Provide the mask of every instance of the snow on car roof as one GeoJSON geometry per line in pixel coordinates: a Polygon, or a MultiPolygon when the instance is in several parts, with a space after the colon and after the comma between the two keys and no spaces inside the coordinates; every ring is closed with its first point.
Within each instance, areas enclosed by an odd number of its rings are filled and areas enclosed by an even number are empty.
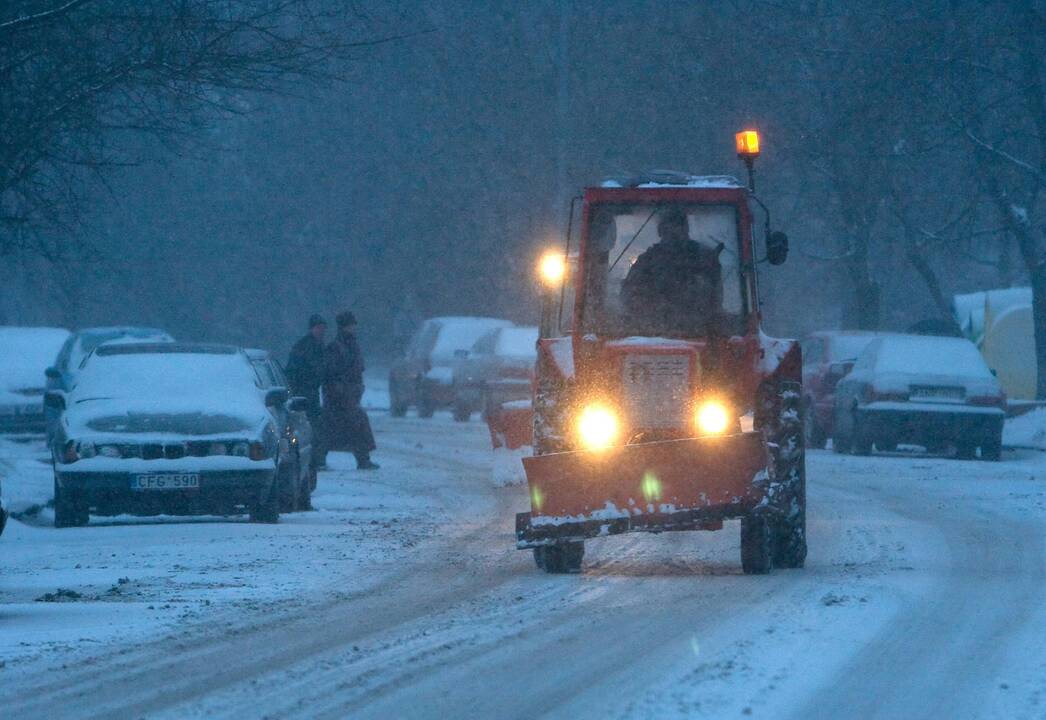
{"type": "Polygon", "coordinates": [[[935,374],[988,380],[993,377],[981,353],[968,339],[950,337],[893,335],[880,338],[876,342],[875,370],[882,373],[935,374]]]}
{"type": "Polygon", "coordinates": [[[512,327],[512,322],[503,319],[484,317],[446,317],[433,319],[440,323],[440,330],[431,354],[432,359],[452,359],[456,351],[463,350],[468,351],[473,345],[485,332],[498,327],[512,327]]]}
{"type": "Polygon", "coordinates": [[[600,187],[607,188],[648,188],[671,187],[702,188],[723,188],[734,189],[743,187],[735,177],[726,175],[716,175],[700,176],[678,171],[664,170],[653,170],[645,173],[635,174],[626,174],[605,179],[601,182],[600,187]]]}
{"type": "Polygon", "coordinates": [[[495,354],[499,356],[529,358],[536,357],[536,345],[538,337],[538,329],[535,325],[530,327],[513,327],[503,328],[498,331],[495,354]]]}
{"type": "Polygon", "coordinates": [[[8,326],[0,328],[0,389],[21,390],[42,388],[45,384],[44,371],[53,364],[61,347],[70,334],[66,329],[50,327],[23,327],[8,326]]]}

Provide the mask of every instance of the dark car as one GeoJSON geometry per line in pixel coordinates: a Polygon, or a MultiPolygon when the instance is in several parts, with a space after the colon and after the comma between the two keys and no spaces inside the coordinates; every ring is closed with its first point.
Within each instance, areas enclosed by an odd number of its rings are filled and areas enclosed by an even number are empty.
{"type": "Polygon", "coordinates": [[[978,350],[970,341],[961,338],[898,335],[874,339],[859,357],[851,372],[837,384],[835,394],[833,447],[838,451],[868,454],[874,448],[883,451],[895,450],[898,444],[919,445],[932,452],[942,452],[953,446],[961,458],[974,458],[979,448],[981,460],[1000,460],[1006,399],[999,384],[978,350]]]}
{"type": "Polygon", "coordinates": [[[269,408],[276,420],[278,429],[289,442],[291,456],[281,465],[282,473],[280,481],[281,512],[290,512],[311,508],[311,494],[316,488],[316,469],[312,466],[314,431],[306,413],[307,401],[304,397],[289,397],[288,383],[282,366],[268,351],[248,348],[245,352],[259,378],[261,391],[267,395],[276,391],[288,392],[288,399],[270,404],[269,408]]]}
{"type": "Polygon", "coordinates": [[[279,514],[278,478],[289,457],[289,442],[281,434],[267,406],[287,402],[286,391],[273,390],[262,396],[255,372],[243,351],[231,346],[178,343],[100,345],[83,363],[69,392],[48,391],[44,402],[63,409],[51,443],[54,466],[55,527],[86,525],[90,514],[107,515],[125,514],[152,515],[236,514],[245,510],[254,522],[277,522],[279,514]]]}
{"type": "Polygon", "coordinates": [[[46,424],[43,401],[45,389],[45,369],[53,360],[59,348],[69,335],[66,329],[46,327],[0,327],[0,432],[22,435],[37,435],[45,431],[46,424]]]}
{"type": "Polygon", "coordinates": [[[2,535],[7,523],[8,515],[7,507],[3,497],[2,486],[2,482],[0,482],[0,535],[2,535]]]}
{"type": "Polygon", "coordinates": [[[419,417],[431,417],[437,409],[451,407],[454,401],[453,368],[455,363],[466,356],[469,350],[484,333],[495,328],[512,326],[511,321],[485,317],[440,317],[427,320],[413,336],[405,356],[392,365],[389,382],[390,412],[394,417],[402,417],[412,405],[418,408],[419,417]]]}
{"type": "MultiPolygon", "coordinates": [[[[127,326],[85,327],[68,335],[64,343],[52,359],[53,365],[46,368],[46,390],[67,391],[73,387],[76,374],[84,359],[102,344],[110,342],[174,342],[173,336],[160,329],[147,327],[127,326]]],[[[52,408],[45,408],[48,441],[58,419],[58,412],[52,408]]]]}
{"type": "Polygon", "coordinates": [[[530,398],[536,358],[538,327],[506,327],[489,330],[473,346],[466,357],[456,364],[453,369],[454,402],[453,413],[455,420],[468,421],[474,411],[482,411],[485,418],[493,408],[499,407],[502,403],[530,398]]]}
{"type": "Polygon", "coordinates": [[[849,372],[857,358],[869,343],[886,334],[866,331],[823,331],[810,334],[802,342],[803,367],[802,374],[802,385],[804,394],[806,431],[806,443],[808,447],[824,448],[828,439],[833,436],[834,412],[834,394],[837,383],[849,372]]]}

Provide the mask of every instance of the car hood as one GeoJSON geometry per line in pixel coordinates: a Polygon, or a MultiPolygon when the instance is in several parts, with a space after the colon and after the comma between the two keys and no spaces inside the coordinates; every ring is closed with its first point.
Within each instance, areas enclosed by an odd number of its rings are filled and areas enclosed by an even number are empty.
{"type": "Polygon", "coordinates": [[[71,438],[86,435],[136,435],[154,437],[170,436],[187,437],[222,437],[256,434],[271,420],[271,416],[260,402],[208,407],[206,403],[191,399],[170,399],[152,400],[108,398],[91,398],[77,399],[71,396],[69,406],[64,415],[66,425],[71,438]]]}

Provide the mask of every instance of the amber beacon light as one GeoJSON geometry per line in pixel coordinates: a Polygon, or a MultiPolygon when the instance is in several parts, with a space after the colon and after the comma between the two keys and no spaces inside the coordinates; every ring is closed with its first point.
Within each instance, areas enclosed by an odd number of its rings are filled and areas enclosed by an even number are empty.
{"type": "Polygon", "coordinates": [[[760,152],[760,139],[757,131],[753,130],[745,130],[735,134],[736,149],[739,157],[744,158],[754,158],[759,156],[760,152]]]}

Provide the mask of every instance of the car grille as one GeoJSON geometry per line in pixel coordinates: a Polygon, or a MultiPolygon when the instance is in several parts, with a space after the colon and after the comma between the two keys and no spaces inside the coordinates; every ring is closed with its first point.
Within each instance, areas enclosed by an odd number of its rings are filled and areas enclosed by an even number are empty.
{"type": "Polygon", "coordinates": [[[634,431],[653,429],[682,428],[688,425],[688,413],[691,403],[690,355],[678,354],[635,354],[626,356],[623,365],[623,407],[629,424],[634,431]]]}

